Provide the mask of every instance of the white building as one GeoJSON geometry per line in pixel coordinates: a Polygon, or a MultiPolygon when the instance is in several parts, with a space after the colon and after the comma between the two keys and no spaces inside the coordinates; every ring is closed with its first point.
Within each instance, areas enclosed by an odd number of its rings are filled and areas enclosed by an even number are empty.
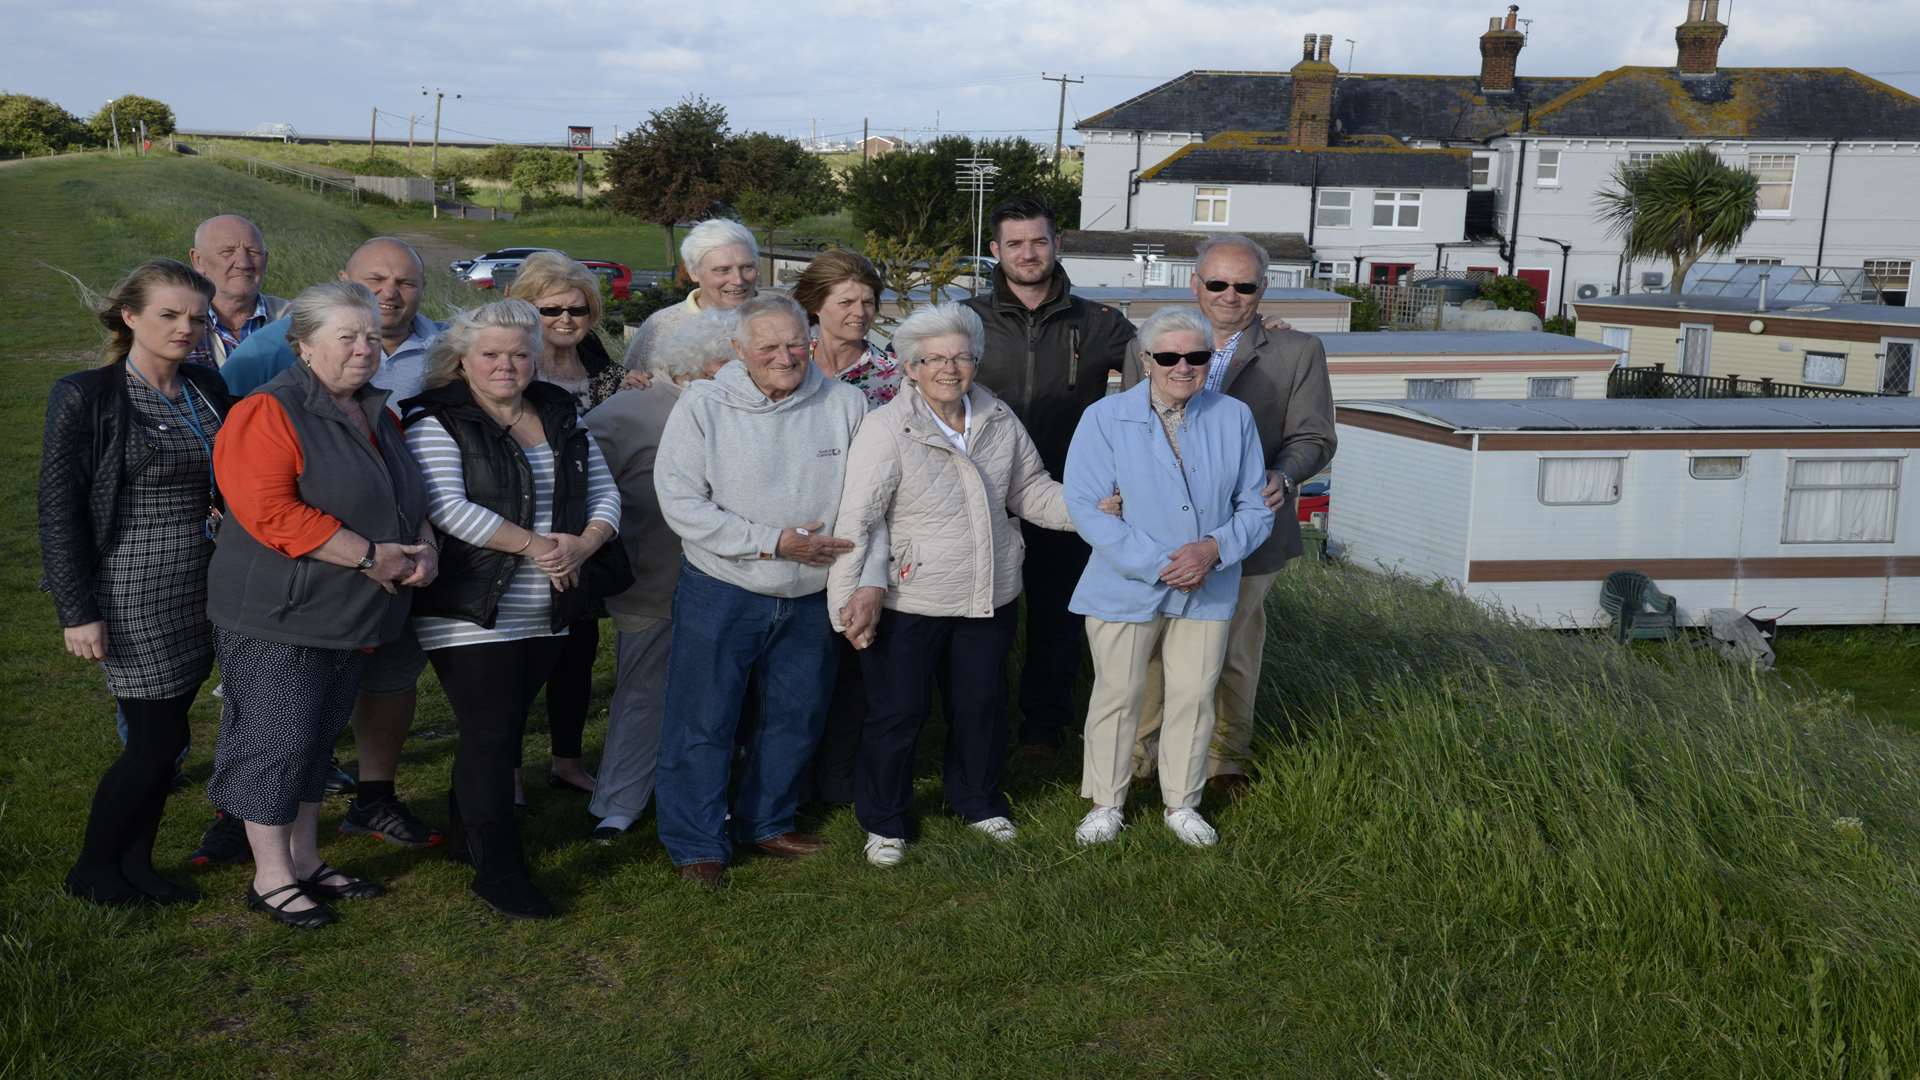
{"type": "Polygon", "coordinates": [[[1665,288],[1667,264],[1628,264],[1595,215],[1594,196],[1621,164],[1704,144],[1761,180],[1760,217],[1730,259],[1866,269],[1890,303],[1920,304],[1909,287],[1920,244],[1920,219],[1911,208],[1920,165],[1920,99],[1846,68],[1721,68],[1718,51],[1727,34],[1715,0],[1688,0],[1687,20],[1676,29],[1677,63],[1671,68],[1622,67],[1588,78],[1536,78],[1516,75],[1525,39],[1513,8],[1481,37],[1479,76],[1342,74],[1330,63],[1331,37],[1308,37],[1302,60],[1287,72],[1192,71],[1086,120],[1081,229],[1304,233],[1318,278],[1390,282],[1411,271],[1498,271],[1526,278],[1541,291],[1543,317],[1578,299],[1665,288]]]}
{"type": "Polygon", "coordinates": [[[1338,409],[1338,480],[1327,518],[1330,538],[1354,564],[1443,583],[1547,628],[1605,626],[1599,599],[1601,582],[1615,570],[1639,570],[1677,601],[1682,623],[1702,623],[1709,608],[1765,609],[1764,616],[1798,624],[1920,623],[1920,498],[1902,497],[1913,451],[1920,446],[1920,399],[1343,402],[1338,409]]]}

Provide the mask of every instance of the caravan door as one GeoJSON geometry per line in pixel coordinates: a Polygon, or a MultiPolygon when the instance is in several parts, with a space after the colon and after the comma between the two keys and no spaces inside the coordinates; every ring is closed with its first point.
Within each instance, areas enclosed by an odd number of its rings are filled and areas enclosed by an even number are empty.
{"type": "Polygon", "coordinates": [[[1920,340],[1886,338],[1881,341],[1881,366],[1880,389],[1882,393],[1907,396],[1913,393],[1915,371],[1916,351],[1920,349],[1920,340]]]}
{"type": "Polygon", "coordinates": [[[1705,376],[1709,374],[1712,333],[1712,325],[1682,324],[1678,361],[1681,375],[1705,376]]]}

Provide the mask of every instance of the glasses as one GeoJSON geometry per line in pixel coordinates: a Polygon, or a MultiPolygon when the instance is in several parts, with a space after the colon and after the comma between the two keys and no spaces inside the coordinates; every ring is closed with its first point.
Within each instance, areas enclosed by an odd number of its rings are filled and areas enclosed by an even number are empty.
{"type": "Polygon", "coordinates": [[[1201,367],[1207,365],[1212,359],[1212,352],[1207,350],[1188,352],[1153,352],[1148,354],[1160,367],[1172,367],[1184,360],[1191,367],[1201,367]]]}
{"type": "Polygon", "coordinates": [[[915,363],[920,366],[928,366],[943,367],[950,364],[957,368],[972,368],[978,363],[977,358],[970,354],[957,354],[953,356],[922,356],[915,363]]]}
{"type": "Polygon", "coordinates": [[[1257,282],[1229,282],[1222,280],[1208,280],[1203,283],[1208,292],[1218,293],[1223,292],[1229,288],[1241,295],[1251,295],[1257,291],[1260,286],[1257,282]]]}
{"type": "Polygon", "coordinates": [[[554,306],[537,308],[538,314],[546,318],[557,318],[564,314],[578,318],[587,317],[590,313],[590,307],[585,305],[577,306],[554,306]]]}

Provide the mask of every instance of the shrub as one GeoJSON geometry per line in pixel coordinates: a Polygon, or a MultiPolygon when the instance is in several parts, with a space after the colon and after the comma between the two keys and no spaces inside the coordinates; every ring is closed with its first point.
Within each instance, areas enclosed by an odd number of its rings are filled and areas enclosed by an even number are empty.
{"type": "Polygon", "coordinates": [[[1480,296],[1494,303],[1497,308],[1504,310],[1535,311],[1539,303],[1539,295],[1534,286],[1516,277],[1503,275],[1491,278],[1482,285],[1480,296]]]}
{"type": "Polygon", "coordinates": [[[1573,317],[1557,315],[1544,320],[1543,328],[1546,332],[1571,336],[1576,336],[1577,322],[1573,317]]]}
{"type": "Polygon", "coordinates": [[[123,145],[138,141],[141,123],[145,123],[147,137],[155,142],[175,131],[175,117],[172,109],[163,102],[138,95],[128,94],[115,99],[102,108],[87,122],[95,137],[103,145],[110,145],[113,139],[114,127],[117,122],[123,145]]]}
{"type": "Polygon", "coordinates": [[[79,119],[52,101],[23,94],[0,95],[0,154],[34,155],[56,153],[92,144],[91,133],[79,119]]]}
{"type": "Polygon", "coordinates": [[[1333,290],[1355,300],[1350,310],[1350,330],[1355,331],[1375,331],[1380,329],[1380,306],[1374,291],[1368,286],[1356,284],[1336,284],[1333,290]]]}

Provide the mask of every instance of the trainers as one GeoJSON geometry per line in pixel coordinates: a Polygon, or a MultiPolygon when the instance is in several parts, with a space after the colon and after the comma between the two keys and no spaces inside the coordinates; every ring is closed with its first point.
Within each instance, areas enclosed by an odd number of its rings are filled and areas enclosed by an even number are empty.
{"type": "Polygon", "coordinates": [[[342,768],[337,758],[330,761],[330,770],[325,785],[326,796],[333,796],[356,793],[357,788],[357,778],[342,768]]]}
{"type": "Polygon", "coordinates": [[[217,810],[214,818],[203,834],[199,845],[188,857],[189,864],[198,867],[244,863],[251,860],[252,854],[245,833],[243,821],[217,810]]]}
{"type": "Polygon", "coordinates": [[[907,844],[904,839],[891,838],[869,833],[865,845],[865,855],[868,862],[877,867],[895,867],[904,860],[907,844]]]}
{"type": "Polygon", "coordinates": [[[1011,820],[1003,816],[998,816],[968,823],[971,828],[986,835],[996,841],[1004,843],[1014,841],[1017,836],[1017,828],[1011,820]]]}
{"type": "Polygon", "coordinates": [[[1218,833],[1196,810],[1188,808],[1168,809],[1164,815],[1165,824],[1184,844],[1196,847],[1208,847],[1217,843],[1218,833]]]}
{"type": "Polygon", "coordinates": [[[1115,839],[1124,827],[1123,813],[1119,807],[1103,806],[1096,805],[1081,821],[1075,831],[1075,841],[1084,846],[1109,842],[1115,839]]]}
{"type": "Polygon", "coordinates": [[[351,803],[339,827],[340,833],[352,835],[370,835],[391,844],[408,847],[428,847],[442,844],[443,835],[415,817],[398,797],[390,797],[371,804],[351,803]]]}

